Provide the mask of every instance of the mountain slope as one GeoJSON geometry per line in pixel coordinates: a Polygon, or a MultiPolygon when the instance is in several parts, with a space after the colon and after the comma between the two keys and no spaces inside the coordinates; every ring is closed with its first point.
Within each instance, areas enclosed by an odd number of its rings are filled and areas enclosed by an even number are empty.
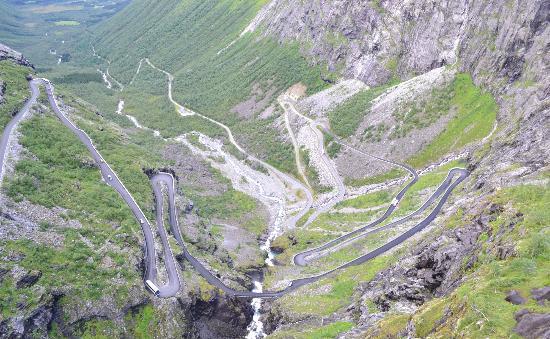
{"type": "Polygon", "coordinates": [[[470,174],[455,190],[428,228],[394,249],[362,265],[347,267],[278,299],[252,303],[228,298],[206,283],[182,257],[178,257],[185,287],[175,300],[159,300],[145,294],[139,280],[140,236],[117,199],[91,199],[105,189],[86,159],[50,116],[35,108],[36,117],[21,126],[23,155],[2,191],[11,203],[7,213],[23,210],[26,204],[52,211],[67,209],[54,221],[62,226],[31,227],[24,240],[10,239],[1,244],[9,259],[0,291],[3,295],[1,328],[4,333],[16,332],[18,315],[32,320],[34,310],[43,306],[34,293],[45,291],[46,309],[53,317],[39,326],[42,332],[57,326],[63,334],[123,336],[147,332],[170,336],[189,331],[193,337],[241,336],[262,328],[274,338],[343,337],[544,337],[548,332],[549,243],[548,230],[550,135],[548,52],[550,9],[545,1],[323,1],[138,0],[67,47],[76,60],[47,71],[56,75],[69,110],[99,146],[150,215],[153,203],[145,175],[160,168],[173,172],[178,179],[177,201],[182,232],[192,254],[222,281],[235,289],[280,290],[290,281],[331,270],[383,245],[418,224],[431,208],[406,221],[393,223],[417,210],[431,197],[453,167],[467,168],[470,174]],[[389,205],[396,208],[382,228],[309,258],[307,266],[294,265],[294,255],[365,226],[382,215],[389,205]],[[51,278],[56,253],[81,265],[65,264],[67,289],[39,277],[36,289],[14,287],[38,274],[37,256],[49,265],[41,274],[51,278]],[[420,176],[402,199],[392,200],[407,181],[406,173],[384,159],[413,166],[420,176]],[[122,275],[126,285],[107,292],[122,298],[120,304],[104,307],[98,291],[122,275]],[[42,246],[43,257],[31,252],[37,236],[68,238],[61,250],[42,246]],[[98,266],[99,256],[107,254],[114,263],[96,268],[101,275],[90,277],[86,267],[98,266]],[[93,304],[82,317],[74,310],[84,303],[93,304]],[[127,233],[127,244],[119,242],[119,232],[127,233]],[[258,245],[269,250],[266,263],[258,245]],[[21,310],[16,309],[24,298],[31,301],[21,310]],[[46,297],[59,295],[61,288],[64,302],[46,297]],[[115,253],[105,252],[104,244],[111,244],[115,253]],[[265,163],[293,176],[289,179],[265,163]],[[74,98],[75,92],[93,105],[74,98]],[[76,219],[82,227],[69,228],[76,219]],[[172,314],[182,323],[170,322],[172,314]]]}

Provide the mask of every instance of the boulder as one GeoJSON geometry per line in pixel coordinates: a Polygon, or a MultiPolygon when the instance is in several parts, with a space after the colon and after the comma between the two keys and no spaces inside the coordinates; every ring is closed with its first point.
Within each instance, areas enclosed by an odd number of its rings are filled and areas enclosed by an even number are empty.
{"type": "Polygon", "coordinates": [[[521,296],[518,291],[514,290],[513,290],[509,292],[506,297],[505,300],[515,305],[517,305],[524,304],[526,301],[526,299],[521,296]]]}
{"type": "Polygon", "coordinates": [[[34,68],[34,66],[20,53],[1,43],[0,44],[0,61],[3,60],[11,60],[15,62],[20,65],[29,67],[34,68]]]}
{"type": "Polygon", "coordinates": [[[550,338],[550,314],[545,314],[531,313],[526,309],[522,309],[515,314],[515,318],[517,322],[514,332],[526,338],[550,338]]]}
{"type": "Polygon", "coordinates": [[[42,272],[35,270],[33,270],[24,275],[17,281],[16,286],[18,289],[31,287],[32,286],[39,280],[42,275],[42,272]]]}
{"type": "Polygon", "coordinates": [[[541,288],[536,289],[532,289],[531,292],[532,298],[536,301],[541,305],[544,305],[545,301],[546,301],[550,300],[550,286],[546,286],[541,288]]]}

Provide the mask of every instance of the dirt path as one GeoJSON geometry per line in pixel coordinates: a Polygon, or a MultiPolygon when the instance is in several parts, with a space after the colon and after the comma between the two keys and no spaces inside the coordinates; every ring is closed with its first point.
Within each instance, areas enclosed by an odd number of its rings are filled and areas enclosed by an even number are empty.
{"type": "Polygon", "coordinates": [[[109,70],[111,63],[109,59],[102,56],[98,54],[93,45],[91,45],[93,56],[101,60],[105,61],[108,65],[108,66],[105,72],[98,68],[97,71],[101,74],[104,81],[108,89],[113,89],[112,82],[114,82],[122,93],[123,89],[124,91],[124,87],[117,79],[110,75],[109,70]],[[111,81],[108,80],[111,79],[111,81]]]}
{"type": "Polygon", "coordinates": [[[147,58],[144,60],[153,68],[167,75],[169,83],[168,94],[169,99],[176,107],[178,111],[185,110],[186,114],[182,116],[196,115],[206,120],[215,124],[225,130],[228,136],[229,141],[238,151],[247,156],[249,160],[259,163],[263,166],[275,176],[297,191],[304,191],[306,203],[303,209],[293,216],[290,217],[287,221],[288,228],[294,227],[298,220],[308,212],[313,203],[313,197],[310,191],[301,182],[289,175],[282,172],[266,162],[247,152],[236,140],[230,128],[224,124],[220,122],[186,108],[181,105],[174,100],[172,94],[172,83],[174,79],[174,76],[168,72],[157,67],[147,58]]]}
{"type": "Polygon", "coordinates": [[[292,144],[294,149],[296,166],[303,180],[310,190],[313,190],[304,171],[303,165],[301,161],[300,148],[297,141],[290,122],[290,118],[288,113],[285,108],[284,120],[285,118],[285,126],[290,136],[292,144]]]}
{"type": "MultiPolygon", "coordinates": [[[[296,109],[294,100],[284,93],[278,98],[279,103],[284,110],[285,114],[285,122],[289,122],[287,127],[290,131],[290,114],[293,114],[306,120],[308,124],[309,132],[313,137],[309,142],[311,143],[309,148],[312,153],[312,158],[317,159],[317,167],[319,174],[324,176],[330,184],[335,190],[325,201],[321,201],[315,211],[309,217],[304,226],[311,224],[318,216],[332,208],[336,204],[344,199],[346,195],[346,188],[342,177],[341,177],[335,164],[328,156],[325,149],[324,140],[324,136],[319,127],[323,127],[320,123],[302,114],[296,109]]],[[[293,145],[295,141],[295,149],[298,166],[299,162],[299,146],[294,138],[293,145]]]]}

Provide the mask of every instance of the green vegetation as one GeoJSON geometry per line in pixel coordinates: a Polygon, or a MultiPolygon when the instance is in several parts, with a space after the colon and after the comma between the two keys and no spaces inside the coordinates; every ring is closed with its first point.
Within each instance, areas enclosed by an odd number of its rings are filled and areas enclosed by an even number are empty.
{"type": "Polygon", "coordinates": [[[333,135],[323,132],[324,140],[324,146],[327,153],[330,158],[335,158],[341,150],[342,146],[341,144],[335,141],[333,135]]]}
{"type": "MultiPolygon", "coordinates": [[[[397,122],[397,124],[390,135],[390,139],[402,138],[409,135],[411,131],[428,127],[439,120],[440,117],[450,112],[453,100],[453,95],[456,85],[455,84],[442,88],[434,88],[427,98],[422,100],[417,100],[395,110],[392,114],[397,122]]],[[[385,132],[386,126],[384,125],[378,125],[383,127],[385,132]]]]}
{"type": "Polygon", "coordinates": [[[314,192],[317,193],[322,193],[331,191],[333,188],[329,186],[325,186],[321,184],[318,172],[314,165],[311,161],[310,155],[308,149],[301,148],[299,151],[305,171],[305,175],[314,192]]]}
{"type": "MultiPolygon", "coordinates": [[[[49,208],[61,207],[60,217],[66,220],[76,220],[82,227],[71,228],[50,222],[40,223],[40,232],[54,233],[60,239],[57,247],[33,242],[29,240],[1,241],[0,250],[1,254],[15,253],[25,258],[16,264],[24,269],[40,271],[43,275],[37,283],[48,292],[57,291],[62,288],[71,298],[71,303],[83,300],[96,300],[111,293],[116,302],[122,304],[126,302],[130,286],[141,283],[138,273],[128,259],[128,255],[135,255],[136,232],[138,225],[131,212],[116,192],[102,181],[98,170],[85,148],[70,131],[51,114],[37,116],[20,124],[21,135],[20,142],[25,148],[24,156],[15,167],[15,175],[6,182],[4,188],[7,194],[17,201],[26,200],[49,208]],[[112,245],[107,253],[97,250],[108,242],[112,245]],[[123,279],[127,284],[113,284],[114,279],[123,279]],[[103,264],[107,256],[114,265],[103,264]]],[[[147,178],[142,172],[140,164],[146,167],[157,158],[150,155],[115,131],[81,102],[75,102],[71,97],[65,96],[64,101],[75,108],[80,117],[73,116],[77,123],[91,135],[95,144],[136,197],[137,201],[147,207],[152,206],[151,190],[147,178]],[[94,124],[82,117],[94,120],[94,124]],[[143,162],[144,157],[152,162],[143,162]]],[[[6,278],[0,285],[0,307],[3,315],[11,315],[22,300],[30,307],[40,302],[36,287],[16,289],[12,280],[6,278]]],[[[94,333],[94,327],[92,323],[83,333],[94,333]]],[[[14,263],[7,261],[8,267],[14,263]]],[[[143,208],[146,213],[151,209],[143,208]]]]}
{"type": "Polygon", "coordinates": [[[135,222],[133,217],[116,192],[102,183],[100,174],[85,146],[78,142],[72,132],[64,126],[55,118],[51,116],[33,118],[23,123],[20,129],[23,135],[20,141],[22,145],[36,157],[23,159],[17,163],[16,168],[17,176],[7,184],[7,194],[17,200],[27,199],[33,203],[50,208],[57,206],[69,209],[76,213],[73,217],[85,219],[92,223],[97,219],[115,221],[119,223],[131,224],[135,222]]]}
{"type": "Polygon", "coordinates": [[[29,34],[28,29],[24,29],[23,23],[26,19],[27,15],[21,11],[13,3],[6,1],[0,1],[0,13],[5,13],[5,15],[0,16],[0,41],[5,44],[13,48],[14,47],[12,43],[18,40],[21,35],[29,34]]]}
{"type": "Polygon", "coordinates": [[[215,218],[225,220],[237,220],[241,221],[241,226],[258,236],[264,232],[267,224],[262,216],[253,216],[257,212],[259,207],[257,201],[245,194],[239,191],[233,189],[229,189],[220,195],[212,196],[191,195],[191,196],[196,205],[199,206],[199,213],[200,217],[208,219],[215,218]]]}
{"type": "Polygon", "coordinates": [[[359,92],[346,101],[344,102],[328,113],[331,130],[337,135],[343,138],[353,135],[366,114],[367,114],[371,107],[371,102],[389,87],[396,84],[393,82],[387,84],[359,92]]]}
{"type": "Polygon", "coordinates": [[[222,47],[229,45],[249,23],[265,1],[247,0],[236,3],[230,0],[216,1],[212,0],[202,1],[195,0],[184,2],[172,0],[159,4],[141,0],[133,2],[124,10],[97,29],[97,50],[113,59],[111,73],[128,84],[140,59],[148,56],[153,63],[175,74],[174,94],[177,101],[191,108],[234,126],[239,121],[235,115],[227,114],[231,108],[249,96],[253,85],[258,83],[265,88],[274,88],[279,92],[300,81],[306,85],[310,94],[325,86],[320,76],[320,67],[310,66],[300,53],[298,44],[281,44],[269,38],[258,39],[256,34],[248,34],[240,38],[229,48],[220,53],[222,47]],[[119,30],[120,26],[126,26],[126,30],[119,30]],[[134,46],[140,48],[125,48],[125,46],[134,46]],[[212,22],[221,23],[215,26],[212,22]]]}
{"type": "Polygon", "coordinates": [[[54,24],[57,26],[76,26],[80,25],[80,22],[72,20],[64,20],[60,21],[56,21],[54,24]]]}
{"type": "Polygon", "coordinates": [[[370,4],[374,10],[375,9],[379,14],[383,14],[385,13],[385,9],[382,7],[381,0],[371,0],[370,3],[370,4]]]}
{"type": "Polygon", "coordinates": [[[221,218],[219,217],[230,218],[240,218],[245,214],[254,211],[257,207],[257,202],[247,195],[239,191],[233,189],[229,189],[219,196],[198,196],[194,198],[199,206],[201,206],[200,211],[200,216],[208,218],[214,217],[221,218]]]}
{"type": "MultiPolygon", "coordinates": [[[[56,71],[67,71],[75,64],[81,64],[84,59],[84,53],[77,56],[72,52],[80,52],[74,47],[84,43],[86,49],[85,53],[89,53],[90,46],[81,33],[94,24],[100,22],[125,6],[128,1],[116,0],[105,6],[95,6],[97,5],[106,5],[99,0],[89,0],[86,6],[76,6],[56,3],[44,6],[40,6],[39,2],[34,3],[19,1],[1,1],[0,6],[0,13],[6,13],[0,17],[0,41],[5,44],[21,52],[38,67],[37,71],[43,74],[39,69],[51,69],[56,71]],[[69,53],[75,57],[70,63],[57,64],[57,57],[64,53],[69,53]],[[49,49],[57,50],[58,54],[54,55],[46,53],[49,49]]],[[[47,74],[47,78],[52,79],[51,74],[47,74]]]]}
{"type": "Polygon", "coordinates": [[[438,168],[432,172],[427,173],[419,177],[419,179],[409,190],[400,202],[395,212],[395,216],[402,216],[411,212],[419,208],[425,200],[427,198],[420,198],[420,194],[425,190],[430,189],[426,194],[432,194],[436,187],[439,186],[448,174],[449,170],[454,167],[465,167],[465,163],[460,160],[456,160],[438,168]]]}
{"type": "Polygon", "coordinates": [[[80,100],[76,100],[69,96],[65,96],[65,102],[75,108],[81,118],[75,120],[76,124],[88,134],[104,158],[111,166],[142,208],[147,216],[153,218],[152,213],[148,212],[153,207],[152,190],[147,176],[142,170],[146,168],[160,168],[166,165],[166,161],[162,159],[156,151],[164,146],[164,142],[158,138],[154,138],[151,133],[139,133],[128,136],[121,133],[117,126],[112,125],[96,114],[92,108],[80,100]]]}
{"type": "Polygon", "coordinates": [[[382,123],[381,124],[373,125],[368,126],[361,137],[361,141],[379,142],[381,141],[384,134],[389,128],[388,126],[382,123]]]}
{"type": "MultiPolygon", "coordinates": [[[[429,334],[439,337],[447,337],[452,335],[466,337],[507,337],[514,336],[512,330],[516,323],[514,313],[525,308],[534,313],[550,313],[550,305],[538,305],[530,296],[531,289],[546,286],[550,283],[550,246],[547,222],[550,218],[550,191],[547,186],[521,185],[504,189],[495,194],[490,200],[507,208],[498,215],[496,220],[491,223],[492,228],[491,235],[485,233],[482,240],[483,247],[475,266],[466,271],[466,281],[447,297],[437,298],[427,303],[412,317],[417,337],[423,337],[429,334]],[[505,301],[506,294],[512,290],[517,290],[528,301],[522,305],[515,305],[505,301]],[[498,244],[514,244],[516,254],[504,259],[500,258],[498,254],[498,244]],[[505,229],[504,234],[499,231],[505,229]]],[[[377,325],[383,328],[387,325],[377,325]]]]}
{"type": "Polygon", "coordinates": [[[409,172],[405,172],[402,168],[395,168],[383,173],[383,174],[356,179],[352,178],[345,178],[345,184],[349,186],[355,187],[359,187],[364,186],[381,183],[402,177],[403,177],[409,172]]]}
{"type": "Polygon", "coordinates": [[[372,193],[362,195],[356,198],[345,200],[337,204],[334,208],[338,208],[351,207],[360,209],[363,208],[369,208],[379,206],[383,204],[389,203],[392,199],[392,197],[388,191],[381,191],[372,193]]]}
{"type": "Polygon", "coordinates": [[[440,134],[418,154],[409,159],[408,163],[418,168],[437,160],[442,156],[452,151],[459,149],[469,143],[480,140],[489,134],[494,124],[498,107],[494,99],[490,93],[484,92],[474,84],[469,74],[458,74],[452,85],[452,92],[451,105],[455,108],[457,112],[455,116],[448,124],[445,130],[440,134]]]}
{"type": "Polygon", "coordinates": [[[154,337],[156,321],[153,307],[150,305],[145,305],[139,309],[139,311],[132,314],[128,314],[125,318],[126,322],[131,324],[133,328],[133,337],[142,339],[154,337]]]}
{"type": "MultiPolygon", "coordinates": [[[[156,65],[174,74],[174,97],[179,103],[228,125],[246,149],[283,171],[296,174],[291,145],[280,138],[279,131],[273,126],[278,114],[268,119],[243,119],[230,112],[233,107],[249,98],[255,85],[268,89],[272,96],[266,99],[273,101],[279,93],[297,82],[305,84],[310,94],[326,86],[321,75],[323,67],[310,65],[302,55],[298,44],[279,43],[275,40],[250,33],[236,39],[252,19],[265,1],[247,0],[237,3],[229,0],[217,1],[213,0],[203,1],[195,0],[183,2],[172,0],[163,1],[162,5],[141,0],[130,3],[126,9],[96,29],[97,37],[94,44],[99,53],[108,56],[113,62],[109,72],[122,82],[128,84],[134,75],[140,59],[147,57],[156,65]],[[235,39],[235,43],[221,52],[221,48],[228,45],[235,39]],[[121,24],[127,28],[120,30],[121,24]]],[[[209,123],[196,117],[180,118],[165,104],[166,98],[155,97],[151,90],[158,87],[158,81],[149,77],[138,88],[125,99],[128,109],[146,126],[159,130],[165,137],[188,131],[192,128],[203,131],[209,123]]],[[[166,87],[166,76],[158,71],[155,78],[163,81],[162,88],[166,87]]]]}
{"type": "MultiPolygon", "coordinates": [[[[155,311],[152,305],[148,304],[132,309],[128,310],[128,312],[124,317],[124,326],[122,327],[116,325],[112,320],[96,318],[80,323],[75,331],[78,337],[83,338],[108,339],[106,338],[122,337],[130,335],[132,338],[147,339],[154,338],[155,333],[158,331],[158,318],[155,317],[155,311]]],[[[53,337],[63,337],[56,329],[57,333],[53,331],[49,333],[53,337]]],[[[54,323],[55,327],[58,325],[54,323]]]]}
{"type": "Polygon", "coordinates": [[[0,62],[0,97],[4,97],[0,103],[0,130],[2,131],[7,124],[18,111],[23,107],[24,103],[29,96],[30,92],[26,76],[33,71],[26,67],[17,65],[10,61],[6,60],[0,62]]]}
{"type": "Polygon", "coordinates": [[[366,264],[348,268],[341,271],[336,275],[325,278],[318,282],[303,288],[299,292],[294,292],[275,301],[293,313],[317,316],[327,316],[349,305],[354,290],[361,281],[367,281],[371,279],[381,270],[390,265],[397,260],[397,252],[390,255],[386,255],[378,257],[370,261],[366,264]],[[300,297],[296,298],[296,293],[299,293],[300,297]]]}
{"type": "MultiPolygon", "coordinates": [[[[3,254],[14,253],[22,256],[24,258],[17,264],[28,270],[36,270],[43,273],[37,284],[44,286],[51,292],[63,288],[70,287],[71,295],[90,300],[96,300],[105,295],[105,290],[114,296],[118,293],[124,293],[125,285],[120,286],[113,284],[112,280],[121,277],[130,281],[139,281],[138,273],[129,267],[105,268],[100,265],[103,255],[96,252],[81,240],[82,236],[78,230],[64,229],[59,232],[64,236],[63,249],[58,249],[44,245],[39,245],[29,240],[5,241],[0,242],[3,254]]],[[[15,289],[13,280],[7,279],[0,284],[0,309],[3,316],[9,316],[14,315],[17,308],[17,304],[23,300],[29,305],[37,305],[39,300],[34,287],[15,289]]],[[[99,237],[106,232],[98,232],[99,237]]],[[[8,267],[13,263],[7,263],[8,267]]]]}
{"type": "Polygon", "coordinates": [[[112,338],[116,334],[118,334],[118,328],[112,320],[104,319],[92,319],[81,324],[77,330],[78,336],[84,339],[105,339],[112,338]]]}
{"type": "Polygon", "coordinates": [[[390,314],[378,323],[368,329],[364,336],[367,338],[401,338],[403,337],[402,333],[405,332],[410,316],[406,314],[390,314]]]}
{"type": "Polygon", "coordinates": [[[345,321],[336,322],[315,328],[311,328],[302,330],[298,332],[293,330],[276,332],[268,337],[273,339],[281,338],[308,339],[330,339],[335,338],[341,333],[345,332],[349,330],[353,327],[353,323],[345,321]]]}
{"type": "Polygon", "coordinates": [[[277,130],[272,127],[276,117],[272,117],[262,120],[251,120],[241,121],[232,127],[232,131],[240,143],[245,146],[246,150],[264,160],[271,165],[282,171],[293,175],[299,177],[294,158],[294,150],[291,144],[282,140],[277,130]]]}
{"type": "Polygon", "coordinates": [[[212,221],[213,219],[224,220],[238,221],[242,227],[257,236],[263,234],[268,224],[257,200],[243,193],[232,188],[231,182],[227,179],[216,169],[210,167],[210,171],[214,178],[227,188],[220,194],[212,195],[211,193],[200,188],[195,188],[185,189],[188,193],[189,198],[193,200],[198,209],[198,215],[206,220],[212,221]]]}
{"type": "Polygon", "coordinates": [[[86,84],[92,82],[103,83],[100,72],[78,72],[76,73],[72,73],[59,77],[51,79],[52,82],[57,85],[59,84],[63,85],[64,84],[86,84]]]}

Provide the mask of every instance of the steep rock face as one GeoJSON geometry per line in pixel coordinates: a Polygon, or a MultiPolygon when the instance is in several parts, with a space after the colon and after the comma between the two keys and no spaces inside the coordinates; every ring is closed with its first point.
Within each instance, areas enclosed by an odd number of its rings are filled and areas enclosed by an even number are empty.
{"type": "Polygon", "coordinates": [[[16,63],[20,65],[34,68],[34,66],[20,53],[1,43],[0,44],[0,61],[3,60],[12,60],[16,62],[16,63]]]}
{"type": "Polygon", "coordinates": [[[548,71],[549,63],[549,46],[550,30],[549,25],[550,3],[541,1],[510,3],[488,3],[476,2],[472,4],[469,29],[462,38],[460,54],[464,70],[471,72],[477,83],[493,92],[499,105],[498,120],[501,130],[499,135],[509,137],[496,142],[492,150],[482,162],[481,166],[510,161],[520,161],[532,167],[543,167],[548,160],[550,154],[547,146],[550,141],[542,126],[548,126],[550,116],[549,112],[550,76],[548,71]]]}
{"type": "Polygon", "coordinates": [[[273,0],[261,10],[247,30],[261,30],[263,34],[275,36],[284,41],[298,40],[304,42],[304,52],[315,60],[327,62],[330,69],[340,71],[344,77],[361,79],[370,85],[382,84],[395,75],[405,79],[441,66],[458,62],[461,70],[471,72],[477,84],[489,89],[499,97],[505,114],[512,114],[513,110],[521,107],[525,117],[534,112],[548,109],[548,102],[543,102],[550,92],[548,70],[548,25],[550,9],[547,1],[439,1],[421,0],[404,2],[392,0],[370,1],[335,0],[294,2],[286,0],[273,0]]]}
{"type": "Polygon", "coordinates": [[[260,12],[256,25],[264,28],[265,34],[276,35],[282,40],[298,39],[307,42],[306,46],[310,46],[308,53],[314,58],[328,62],[330,70],[343,69],[344,76],[360,79],[371,85],[383,83],[389,80],[395,71],[402,75],[408,76],[425,72],[445,64],[450,64],[456,61],[455,52],[460,34],[466,21],[468,8],[465,1],[412,1],[403,3],[402,1],[364,1],[342,0],[290,2],[286,0],[275,0],[260,12]]]}
{"type": "Polygon", "coordinates": [[[297,39],[304,42],[304,52],[317,61],[326,61],[331,69],[340,71],[344,77],[358,78],[370,85],[385,83],[394,75],[406,79],[446,64],[457,64],[460,71],[471,73],[476,84],[491,91],[500,107],[497,118],[499,125],[498,134],[502,136],[516,136],[516,140],[500,141],[482,164],[497,161],[501,163],[515,159],[541,166],[550,155],[548,147],[549,137],[540,126],[549,126],[550,71],[549,73],[549,31],[550,3],[542,1],[445,1],[439,2],[418,0],[405,2],[389,0],[371,1],[332,0],[292,2],[284,0],[274,0],[263,8],[247,30],[261,30],[263,34],[277,36],[281,41],[297,39]],[[527,154],[537,159],[527,159],[527,154]]]}
{"type": "Polygon", "coordinates": [[[225,297],[216,293],[214,297],[207,301],[199,299],[195,300],[188,310],[190,317],[193,321],[190,333],[190,337],[199,338],[237,338],[246,336],[246,328],[252,319],[252,310],[248,300],[235,298],[225,297]]]}
{"type": "MultiPolygon", "coordinates": [[[[304,42],[303,52],[317,62],[327,62],[330,69],[340,71],[344,77],[358,78],[370,85],[384,84],[393,76],[399,76],[403,80],[447,64],[471,74],[475,84],[492,93],[498,103],[497,127],[486,149],[478,149],[468,161],[472,166],[471,182],[461,194],[486,197],[501,187],[514,185],[523,178],[548,166],[550,157],[550,137],[547,132],[550,122],[549,31],[550,3],[542,1],[410,1],[356,1],[338,0],[293,2],[282,0],[274,0],[264,7],[248,30],[261,30],[263,34],[275,36],[284,42],[296,39],[304,42]],[[522,164],[518,171],[501,171],[514,163],[522,164]]],[[[478,238],[481,233],[488,231],[488,224],[501,207],[494,205],[480,205],[481,198],[471,202],[471,213],[479,217],[459,228],[445,231],[420,243],[399,264],[384,270],[370,282],[365,282],[356,292],[362,301],[348,308],[358,321],[356,334],[364,338],[363,331],[385,315],[388,310],[410,313],[429,299],[449,294],[463,282],[464,268],[471,267],[485,241],[478,238]],[[379,312],[372,313],[364,303],[365,299],[374,300],[379,312]]],[[[529,336],[544,334],[537,326],[547,315],[521,314],[517,316],[518,326],[516,332],[529,336]]],[[[498,244],[503,234],[495,234],[488,240],[500,260],[514,255],[514,244],[498,244]]],[[[511,232],[515,225],[513,221],[503,227],[504,232],[511,232]]],[[[285,319],[284,314],[269,314],[278,319],[285,319]]],[[[438,230],[445,225],[435,224],[438,230]]]]}
{"type": "MultiPolygon", "coordinates": [[[[429,236],[415,247],[406,255],[406,259],[392,267],[379,273],[372,281],[362,284],[358,290],[362,302],[350,309],[359,317],[358,330],[368,328],[375,321],[379,319],[383,314],[375,312],[366,307],[364,301],[368,299],[373,300],[378,312],[386,312],[392,310],[411,312],[431,298],[445,295],[454,290],[461,282],[464,270],[472,267],[477,259],[477,254],[482,245],[478,240],[481,233],[489,231],[489,223],[495,220],[502,207],[494,204],[487,204],[483,206],[475,207],[471,212],[478,215],[463,226],[456,229],[446,230],[433,237],[429,236]]],[[[497,234],[493,243],[502,238],[502,234],[497,234]]],[[[505,226],[511,229],[516,224],[513,222],[505,226]]],[[[503,252],[503,256],[508,256],[512,254],[503,252]]],[[[435,229],[439,229],[443,225],[436,225],[435,229]]]]}

